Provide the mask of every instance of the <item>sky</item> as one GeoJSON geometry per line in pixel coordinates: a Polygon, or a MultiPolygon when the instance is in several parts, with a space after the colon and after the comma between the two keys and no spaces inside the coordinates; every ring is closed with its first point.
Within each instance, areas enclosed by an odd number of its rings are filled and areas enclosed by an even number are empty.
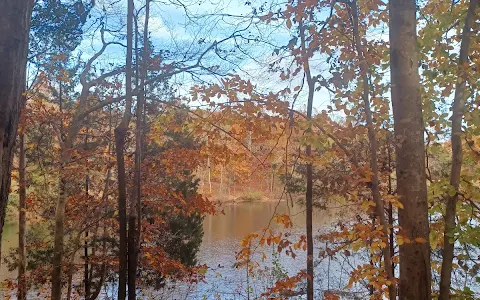
{"type": "MultiPolygon", "coordinates": [[[[156,49],[165,49],[177,53],[189,54],[201,51],[212,42],[221,40],[229,36],[236,30],[246,28],[250,21],[244,16],[250,16],[252,9],[256,4],[252,0],[252,6],[246,5],[245,1],[235,0],[202,1],[200,5],[198,1],[191,0],[183,1],[184,6],[178,0],[172,0],[165,2],[154,0],[151,4],[151,11],[149,21],[149,28],[151,40],[156,49]],[[202,40],[206,40],[202,45],[198,42],[202,40]]],[[[274,46],[252,41],[248,43],[244,41],[240,48],[243,52],[228,53],[233,59],[229,62],[225,62],[212,53],[205,57],[206,65],[221,64],[225,71],[239,74],[242,78],[251,80],[261,91],[277,91],[288,86],[292,89],[300,84],[302,76],[298,76],[289,82],[281,81],[278,73],[268,72],[268,63],[279,58],[273,55],[274,46]]],[[[91,15],[90,24],[85,25],[87,37],[77,49],[85,60],[92,56],[101,46],[98,18],[106,14],[104,21],[107,27],[118,30],[123,36],[126,30],[125,24],[127,9],[127,0],[97,0],[91,15]]],[[[276,26],[265,26],[262,21],[254,26],[250,26],[248,31],[241,33],[250,37],[260,36],[275,45],[282,46],[288,44],[291,34],[285,24],[276,24],[276,26]]],[[[112,64],[121,66],[125,58],[125,47],[115,45],[108,48],[99,60],[100,64],[107,70],[112,64]]],[[[179,95],[185,95],[195,82],[190,77],[183,74],[171,79],[176,85],[179,95]]],[[[330,101],[330,94],[324,88],[314,95],[314,110],[319,111],[326,108],[330,101]]],[[[296,109],[305,110],[307,97],[306,92],[300,95],[296,103],[296,109]]],[[[145,11],[141,10],[138,27],[143,28],[145,11]]],[[[233,49],[233,42],[229,41],[223,44],[222,49],[229,50],[233,49]]],[[[106,34],[106,40],[122,40],[124,36],[119,37],[106,34]]],[[[135,0],[136,9],[144,6],[144,0],[135,0]]],[[[215,77],[203,75],[202,79],[208,81],[216,81],[215,77]]],[[[326,67],[320,65],[317,69],[321,70],[326,67]]]]}

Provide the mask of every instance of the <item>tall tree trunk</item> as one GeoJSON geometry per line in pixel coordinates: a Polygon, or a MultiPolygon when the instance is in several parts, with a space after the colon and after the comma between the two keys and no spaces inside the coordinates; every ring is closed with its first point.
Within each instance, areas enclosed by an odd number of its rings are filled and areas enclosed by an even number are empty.
{"type": "MultiPolygon", "coordinates": [[[[84,279],[85,299],[89,298],[90,290],[89,267],[89,263],[88,240],[89,236],[88,227],[85,231],[84,252],[84,279]]],[[[87,200],[89,197],[89,185],[88,162],[88,158],[85,160],[87,160],[86,171],[87,173],[85,177],[85,196],[87,200]]],[[[88,152],[88,117],[86,123],[87,123],[84,144],[84,150],[88,152]]]]}
{"type": "MultiPolygon", "coordinates": [[[[62,290],[62,266],[64,254],[64,227],[66,206],[67,194],[67,183],[69,175],[66,170],[71,158],[70,156],[72,152],[77,135],[82,126],[82,120],[76,119],[74,118],[70,126],[68,127],[66,136],[64,140],[59,140],[59,142],[62,146],[60,157],[58,176],[59,176],[58,190],[58,194],[55,212],[55,219],[54,242],[51,283],[52,281],[51,296],[51,300],[61,300],[62,290]]],[[[80,103],[79,112],[84,111],[89,92],[88,86],[84,84],[80,97],[80,103]]]]}
{"type": "Polygon", "coordinates": [[[134,194],[130,201],[129,223],[128,238],[128,296],[129,300],[136,300],[136,273],[138,261],[140,230],[140,219],[141,199],[141,172],[143,132],[143,118],[145,95],[145,91],[144,87],[145,83],[148,64],[147,64],[149,56],[148,31],[148,26],[150,7],[150,0],[146,0],[146,4],[145,8],[146,12],[145,16],[144,33],[143,65],[140,76],[140,92],[137,98],[136,117],[135,144],[135,163],[134,167],[135,171],[134,194]]]}
{"type": "Polygon", "coordinates": [[[24,121],[20,130],[19,139],[19,244],[18,248],[19,254],[18,277],[18,285],[17,296],[19,300],[26,300],[27,291],[25,274],[26,270],[26,241],[25,237],[26,233],[26,176],[25,139],[24,131],[25,127],[24,121]]]}
{"type": "Polygon", "coordinates": [[[66,151],[62,151],[60,164],[59,179],[59,191],[55,215],[55,224],[54,247],[52,274],[52,292],[51,294],[52,300],[60,300],[62,291],[62,266],[64,246],[63,244],[64,234],[64,227],[66,200],[66,184],[67,180],[65,177],[65,169],[67,158],[66,151]]]}
{"type": "Polygon", "coordinates": [[[406,235],[411,240],[418,238],[424,239],[424,243],[405,243],[399,247],[400,257],[400,287],[399,295],[401,300],[407,299],[424,300],[431,299],[431,274],[429,234],[428,204],[426,181],[424,133],[424,127],[420,89],[420,81],[418,69],[418,62],[416,30],[416,0],[390,0],[390,22],[389,26],[390,44],[391,82],[391,94],[393,110],[396,153],[396,169],[398,194],[404,208],[399,210],[399,224],[403,229],[401,233],[406,235]]]}
{"type": "Polygon", "coordinates": [[[224,198],[224,190],[223,173],[223,164],[221,164],[220,167],[220,197],[224,198]]]}
{"type": "Polygon", "coordinates": [[[117,164],[118,199],[119,223],[119,280],[118,299],[126,299],[127,272],[127,248],[126,205],[126,177],[124,155],[124,151],[126,131],[124,128],[119,127],[115,129],[115,145],[117,164]]]}
{"type": "MultiPolygon", "coordinates": [[[[386,142],[388,162],[388,173],[389,171],[388,180],[388,194],[390,195],[394,195],[394,193],[392,185],[392,177],[390,173],[393,168],[391,162],[392,164],[392,156],[390,148],[390,131],[387,131],[387,138],[386,142]]],[[[394,218],[393,211],[393,206],[390,202],[389,204],[388,211],[388,220],[389,226],[393,227],[394,218]]],[[[389,235],[390,247],[390,255],[393,259],[394,253],[394,232],[395,231],[391,230],[389,235]]],[[[392,269],[394,275],[395,273],[395,264],[392,260],[392,269]]]]}
{"type": "Polygon", "coordinates": [[[31,14],[34,0],[2,0],[0,3],[0,118],[0,254],[1,252],[1,235],[3,231],[4,221],[10,187],[11,162],[13,161],[13,155],[18,124],[20,108],[22,104],[22,95],[25,91],[26,73],[26,67],[31,14]]]}
{"type": "MultiPolygon", "coordinates": [[[[306,174],[307,178],[306,195],[306,224],[307,246],[307,300],[314,300],[314,280],[313,257],[313,178],[313,168],[312,163],[308,160],[306,174]]],[[[315,90],[315,83],[311,75],[309,60],[307,53],[305,37],[305,30],[302,19],[299,22],[299,29],[301,41],[301,47],[304,73],[305,71],[308,87],[307,118],[308,122],[310,122],[312,118],[313,104],[313,98],[315,90]]],[[[310,159],[312,155],[311,150],[311,145],[307,143],[306,150],[306,158],[310,159]]],[[[311,127],[309,127],[308,132],[311,133],[311,127]]]]}
{"type": "Polygon", "coordinates": [[[133,45],[133,13],[134,5],[133,0],[128,0],[127,27],[127,44],[126,67],[126,104],[124,114],[122,120],[118,126],[114,131],[115,136],[116,150],[117,166],[118,172],[117,176],[118,184],[118,197],[119,219],[119,280],[118,299],[122,300],[126,298],[127,275],[127,226],[126,203],[127,199],[126,184],[126,177],[124,151],[126,141],[126,137],[131,116],[132,101],[132,67],[133,45]]]}
{"type": "MultiPolygon", "coordinates": [[[[459,57],[458,62],[457,78],[453,106],[451,139],[452,161],[450,177],[450,183],[455,190],[458,191],[461,177],[462,159],[463,154],[462,147],[462,124],[467,96],[465,93],[468,70],[468,58],[471,36],[471,27],[475,19],[476,10],[478,6],[479,0],[470,0],[466,16],[463,30],[459,57]]],[[[444,245],[441,275],[439,300],[450,300],[451,273],[454,254],[454,246],[455,240],[451,237],[451,233],[455,230],[456,224],[456,208],[458,197],[458,193],[452,196],[448,196],[445,219],[444,245]]]]}
{"type": "Polygon", "coordinates": [[[211,167],[210,156],[208,156],[207,159],[208,178],[209,189],[209,193],[211,196],[212,190],[211,173],[211,167]]]}
{"type": "Polygon", "coordinates": [[[272,168],[271,181],[271,187],[270,192],[273,193],[274,191],[275,175],[276,171],[275,173],[275,168],[272,168]]]}
{"type": "Polygon", "coordinates": [[[384,239],[386,246],[382,249],[384,261],[384,267],[387,274],[387,279],[392,283],[388,286],[390,299],[396,299],[396,288],[392,266],[392,259],[389,247],[390,242],[388,239],[388,225],[385,216],[384,203],[380,193],[378,164],[377,153],[378,148],[375,129],[370,103],[370,87],[368,78],[369,72],[367,63],[362,48],[359,30],[359,24],[357,0],[353,0],[351,7],[353,23],[353,30],[355,46],[360,64],[362,87],[363,91],[362,96],[363,99],[368,133],[370,157],[370,165],[372,173],[372,177],[370,187],[375,205],[376,213],[384,235],[384,239]]]}

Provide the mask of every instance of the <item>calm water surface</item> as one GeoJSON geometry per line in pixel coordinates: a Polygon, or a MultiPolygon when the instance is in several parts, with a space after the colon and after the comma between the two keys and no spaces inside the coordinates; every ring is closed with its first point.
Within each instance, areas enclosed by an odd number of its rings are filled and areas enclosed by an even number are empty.
{"type": "MultiPolygon", "coordinates": [[[[304,207],[297,205],[290,207],[284,202],[260,202],[256,203],[249,203],[229,204],[222,207],[225,214],[213,216],[206,216],[204,222],[204,236],[202,245],[198,254],[198,263],[209,265],[209,270],[206,274],[206,281],[195,285],[178,284],[167,291],[152,293],[153,299],[214,299],[216,294],[220,294],[222,299],[241,299],[254,298],[262,293],[266,287],[273,283],[269,276],[260,276],[256,278],[247,275],[245,268],[238,269],[234,267],[236,253],[240,248],[240,241],[247,235],[253,233],[259,233],[268,226],[276,230],[281,230],[274,222],[270,222],[273,215],[286,213],[291,215],[293,223],[293,228],[288,230],[292,242],[305,232],[305,218],[304,207]]],[[[280,264],[290,276],[305,268],[305,255],[304,251],[299,251],[296,259],[282,255],[277,259],[280,264]]],[[[18,226],[14,224],[9,224],[5,226],[2,242],[2,255],[6,254],[13,248],[18,246],[18,226]]],[[[328,227],[337,213],[333,211],[316,211],[314,215],[314,231],[318,232],[328,227]]],[[[260,269],[272,266],[271,256],[273,248],[268,247],[257,250],[255,257],[259,264],[260,269]],[[262,251],[268,257],[264,262],[259,258],[262,251]]],[[[0,270],[1,279],[16,277],[16,271],[10,273],[2,263],[0,270]]],[[[315,249],[314,257],[318,256],[318,249],[315,249]]]]}
{"type": "MultiPolygon", "coordinates": [[[[292,207],[287,206],[286,202],[264,202],[260,203],[243,203],[227,205],[223,207],[225,214],[216,216],[207,216],[204,221],[204,239],[198,255],[199,264],[206,264],[210,269],[206,275],[206,282],[190,287],[189,295],[181,297],[179,294],[168,299],[214,299],[216,293],[221,295],[222,299],[247,299],[249,292],[251,300],[260,294],[273,283],[272,278],[265,276],[254,278],[248,277],[245,268],[238,269],[234,267],[236,253],[240,250],[240,241],[250,233],[259,233],[270,224],[270,229],[286,231],[270,221],[274,214],[290,214],[293,222],[293,228],[287,231],[292,241],[296,241],[300,235],[305,234],[305,215],[304,208],[296,204],[292,207]]],[[[280,264],[289,275],[294,275],[305,267],[306,254],[300,250],[295,259],[282,255],[277,259],[280,264]]],[[[314,231],[318,232],[329,228],[338,211],[315,211],[313,220],[314,231]]],[[[272,267],[272,259],[273,247],[258,248],[255,257],[260,269],[267,267],[272,267]],[[267,259],[263,262],[260,255],[263,251],[267,255],[267,259]]],[[[314,257],[318,256],[319,249],[315,249],[314,257]]]]}

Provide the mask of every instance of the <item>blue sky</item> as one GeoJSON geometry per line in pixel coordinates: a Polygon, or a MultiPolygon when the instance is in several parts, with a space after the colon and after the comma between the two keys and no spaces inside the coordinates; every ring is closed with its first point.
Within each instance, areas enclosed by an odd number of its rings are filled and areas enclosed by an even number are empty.
{"type": "MultiPolygon", "coordinates": [[[[244,18],[251,15],[252,7],[257,5],[253,0],[251,6],[245,5],[245,1],[233,0],[204,1],[200,4],[192,0],[182,1],[185,6],[180,5],[180,1],[173,0],[165,2],[152,1],[149,23],[149,29],[152,42],[156,49],[167,49],[178,55],[199,52],[213,42],[229,36],[236,30],[245,28],[250,21],[244,18]],[[206,41],[202,44],[198,44],[201,39],[206,41]]],[[[231,64],[221,60],[213,53],[206,56],[207,65],[221,64],[225,69],[238,74],[245,79],[250,79],[261,91],[277,91],[287,86],[293,88],[301,83],[302,74],[288,82],[280,80],[279,74],[268,72],[268,63],[278,58],[272,54],[274,47],[265,44],[253,42],[247,43],[243,41],[242,52],[238,51],[234,55],[229,55],[232,59],[231,64]]],[[[77,50],[81,52],[84,59],[90,58],[101,45],[98,23],[93,22],[103,15],[107,16],[104,20],[107,28],[119,30],[120,34],[124,34],[126,30],[125,23],[127,9],[127,1],[97,0],[96,5],[92,12],[91,24],[84,26],[88,30],[85,39],[77,50]]],[[[281,46],[286,45],[292,35],[284,24],[274,24],[266,25],[256,19],[257,24],[243,34],[254,37],[259,35],[263,39],[267,39],[269,43],[281,46]]],[[[112,64],[118,66],[123,64],[125,53],[125,47],[112,45],[99,60],[99,65],[108,70],[112,64]]],[[[195,83],[190,76],[183,74],[171,79],[176,85],[179,96],[187,93],[191,85],[195,83]]],[[[318,111],[326,108],[330,101],[330,97],[327,91],[323,89],[315,93],[314,108],[318,111]]],[[[306,92],[301,94],[296,103],[296,109],[305,109],[307,96],[306,92]]],[[[324,58],[316,58],[312,65],[316,67],[318,72],[323,72],[326,67],[323,62],[324,58]]],[[[122,38],[106,34],[106,41],[117,40],[125,42],[122,38]]],[[[233,49],[233,41],[228,41],[220,48],[225,49],[233,49]]],[[[143,7],[145,0],[135,0],[136,8],[143,7]]],[[[143,10],[140,14],[139,28],[143,28],[143,10]]],[[[205,75],[202,79],[209,81],[216,79],[205,75]]],[[[278,5],[272,2],[268,5],[278,5]]]]}

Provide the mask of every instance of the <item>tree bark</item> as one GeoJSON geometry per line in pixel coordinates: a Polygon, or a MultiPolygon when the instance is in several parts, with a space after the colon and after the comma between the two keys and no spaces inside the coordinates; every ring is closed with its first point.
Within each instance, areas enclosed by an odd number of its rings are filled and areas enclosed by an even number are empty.
{"type": "Polygon", "coordinates": [[[19,300],[26,300],[26,295],[27,291],[25,274],[26,270],[26,241],[25,237],[26,233],[26,178],[25,174],[26,170],[25,151],[25,137],[24,133],[25,125],[24,123],[20,130],[19,139],[19,247],[18,245],[19,253],[18,278],[18,283],[17,296],[19,300]]]}
{"type": "Polygon", "coordinates": [[[424,133],[424,127],[420,89],[420,81],[418,69],[418,62],[416,30],[416,0],[390,0],[389,5],[390,22],[389,26],[390,44],[391,82],[391,94],[393,110],[396,153],[396,169],[398,193],[404,208],[399,210],[399,224],[402,228],[402,233],[413,241],[417,238],[423,238],[425,243],[405,243],[399,246],[400,258],[400,273],[399,296],[401,300],[407,299],[424,300],[431,299],[431,274],[429,234],[428,204],[426,181],[424,133]]]}
{"type": "Polygon", "coordinates": [[[126,206],[126,179],[124,155],[123,150],[125,143],[126,130],[122,128],[115,128],[115,141],[117,165],[118,198],[119,234],[119,282],[118,299],[126,299],[127,272],[127,247],[126,206]]]}
{"type": "MultiPolygon", "coordinates": [[[[307,182],[306,191],[306,224],[307,246],[307,300],[314,300],[314,280],[313,257],[313,225],[312,227],[313,219],[313,168],[312,164],[309,160],[307,163],[306,178],[307,182]]],[[[307,112],[307,119],[309,123],[312,119],[313,105],[313,98],[315,90],[315,83],[311,75],[309,63],[309,59],[307,55],[305,36],[305,30],[302,19],[299,22],[299,28],[301,43],[303,66],[307,81],[308,89],[307,112]]],[[[305,155],[307,159],[311,159],[312,154],[311,151],[311,145],[307,143],[305,155]]],[[[311,133],[311,127],[309,127],[308,132],[311,133]]]]}
{"type": "Polygon", "coordinates": [[[132,67],[133,45],[133,15],[134,5],[133,0],[128,0],[127,27],[127,44],[126,67],[126,104],[124,114],[121,122],[114,132],[115,136],[118,176],[118,196],[119,218],[119,233],[120,237],[119,244],[119,279],[118,300],[126,299],[127,275],[127,266],[128,262],[127,253],[127,222],[126,205],[127,199],[126,184],[126,176],[124,154],[125,141],[131,116],[132,100],[132,67]]]}
{"type": "Polygon", "coordinates": [[[370,166],[373,174],[371,180],[370,187],[375,205],[376,213],[384,235],[384,240],[386,244],[382,249],[384,260],[384,267],[387,274],[387,278],[391,283],[388,287],[390,299],[396,299],[396,288],[392,266],[392,259],[389,246],[390,242],[388,239],[388,225],[385,216],[384,203],[380,193],[379,182],[379,175],[377,153],[378,148],[370,103],[370,87],[368,79],[369,69],[362,48],[359,30],[359,24],[357,0],[353,0],[351,5],[353,24],[353,30],[355,46],[360,63],[360,67],[363,93],[362,92],[362,98],[363,98],[370,149],[370,166]]]}
{"type": "Polygon", "coordinates": [[[26,69],[30,24],[33,5],[33,0],[4,0],[0,2],[0,122],[0,254],[1,252],[1,236],[3,228],[10,187],[11,162],[13,161],[13,155],[18,125],[22,96],[25,91],[26,73],[26,69]]]}
{"type": "Polygon", "coordinates": [[[66,188],[65,167],[67,158],[66,157],[65,151],[62,151],[60,164],[59,179],[59,191],[55,214],[55,224],[54,247],[52,274],[52,290],[51,294],[52,300],[60,300],[62,291],[62,267],[64,246],[63,242],[64,236],[64,226],[63,226],[65,217],[66,197],[66,188]]]}
{"type": "MultiPolygon", "coordinates": [[[[136,118],[135,145],[135,162],[134,167],[135,171],[134,194],[130,201],[129,225],[128,236],[128,296],[129,300],[136,300],[136,273],[138,261],[140,230],[140,219],[141,201],[141,168],[142,156],[143,116],[145,96],[145,83],[147,71],[149,54],[148,31],[148,25],[150,9],[150,0],[146,0],[145,13],[144,35],[143,64],[140,76],[140,92],[137,97],[136,118]]],[[[138,57],[137,62],[138,65],[138,57]]]]}
{"type": "MultiPolygon", "coordinates": [[[[392,156],[390,148],[390,131],[387,131],[387,136],[386,145],[387,149],[388,165],[388,173],[389,171],[388,180],[388,194],[390,195],[394,195],[394,193],[392,185],[392,177],[390,173],[393,168],[391,163],[392,161],[392,156]]],[[[391,203],[389,203],[388,212],[388,221],[389,225],[393,227],[394,223],[393,207],[391,203]]],[[[393,259],[394,253],[394,232],[395,231],[391,230],[389,235],[390,247],[390,255],[393,259]]],[[[392,260],[392,269],[394,275],[395,273],[395,262],[394,264],[392,260]]]]}
{"type": "MultiPolygon", "coordinates": [[[[85,299],[88,299],[90,292],[89,266],[88,238],[89,236],[88,227],[85,231],[84,252],[84,283],[85,295],[85,299]]],[[[85,160],[87,160],[86,171],[87,173],[85,177],[85,196],[87,200],[89,197],[89,185],[88,162],[88,158],[85,160]]],[[[88,149],[88,117],[87,119],[86,132],[85,136],[84,145],[84,150],[87,151],[88,149]]]]}
{"type": "MultiPolygon", "coordinates": [[[[208,154],[207,159],[208,178],[209,190],[209,195],[213,194],[212,193],[212,189],[211,172],[211,167],[210,154],[208,154]]],[[[208,137],[207,139],[207,149],[208,147],[208,137]]]]}
{"type": "MultiPolygon", "coordinates": [[[[472,24],[475,20],[476,10],[479,4],[479,0],[470,0],[469,5],[465,19],[458,62],[457,79],[454,97],[452,119],[451,147],[452,151],[452,161],[450,177],[450,185],[458,192],[461,178],[461,173],[463,153],[462,148],[462,125],[467,95],[465,95],[466,83],[468,75],[468,57],[470,45],[472,24]]],[[[450,235],[454,232],[456,225],[456,208],[458,197],[458,193],[453,194],[455,195],[448,196],[447,201],[445,220],[444,242],[443,257],[441,272],[440,289],[439,300],[446,300],[450,299],[450,293],[452,266],[454,255],[454,247],[455,239],[450,235]]]]}

